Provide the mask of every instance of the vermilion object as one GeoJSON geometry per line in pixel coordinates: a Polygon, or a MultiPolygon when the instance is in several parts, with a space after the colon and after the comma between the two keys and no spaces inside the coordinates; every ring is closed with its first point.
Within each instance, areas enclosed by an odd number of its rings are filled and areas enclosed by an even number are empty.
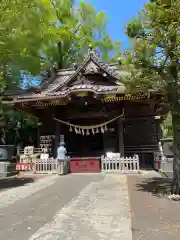
{"type": "Polygon", "coordinates": [[[90,157],[82,158],[78,157],[80,158],[71,158],[70,163],[70,172],[73,173],[96,173],[101,171],[100,166],[100,158],[98,157],[90,157]]]}

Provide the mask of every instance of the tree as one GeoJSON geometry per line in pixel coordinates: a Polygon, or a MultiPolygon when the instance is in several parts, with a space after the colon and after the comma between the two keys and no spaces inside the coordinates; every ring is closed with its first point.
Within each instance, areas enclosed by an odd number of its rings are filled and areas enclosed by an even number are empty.
{"type": "Polygon", "coordinates": [[[40,49],[45,25],[47,26],[48,23],[45,17],[46,8],[45,9],[42,1],[38,1],[34,0],[30,2],[26,0],[16,0],[12,1],[8,0],[2,2],[0,6],[0,69],[0,73],[1,79],[0,84],[3,88],[5,84],[6,86],[11,87],[15,86],[19,80],[20,70],[28,71],[33,73],[37,73],[40,68],[39,53],[40,49]],[[44,12],[40,11],[43,7],[44,12]]]}
{"type": "MultiPolygon", "coordinates": [[[[12,1],[8,0],[4,1],[0,4],[0,83],[1,97],[4,89],[17,87],[19,83],[20,70],[24,69],[27,72],[37,73],[40,68],[39,53],[38,53],[41,46],[41,31],[44,32],[43,26],[47,23],[45,16],[46,9],[44,9],[43,15],[40,11],[44,5],[42,1],[38,1],[34,0],[30,1],[24,0],[16,0],[12,1]],[[38,21],[40,17],[41,21],[38,21]]],[[[22,118],[21,114],[14,112],[10,107],[4,106],[0,101],[0,142],[4,144],[6,141],[6,137],[8,129],[15,126],[19,120],[22,118]]],[[[24,118],[26,123],[29,121],[25,120],[30,117],[25,116],[24,118]]]]}
{"type": "Polygon", "coordinates": [[[104,59],[108,61],[110,60],[113,53],[119,50],[120,43],[114,41],[110,38],[106,28],[107,22],[107,18],[103,12],[99,12],[97,13],[92,5],[83,1],[76,5],[74,0],[34,0],[30,1],[26,0],[13,0],[15,1],[6,0],[0,6],[0,78],[0,87],[14,87],[19,84],[20,70],[23,70],[24,75],[29,74],[36,75],[40,74],[40,72],[50,68],[54,65],[58,65],[59,68],[69,67],[73,62],[77,62],[82,60],[89,44],[100,50],[104,59]]]}
{"type": "Polygon", "coordinates": [[[125,53],[126,58],[125,63],[131,71],[131,76],[127,79],[127,84],[130,88],[139,89],[145,89],[150,88],[161,92],[165,98],[162,100],[168,104],[172,116],[172,120],[174,143],[174,164],[173,168],[174,172],[173,185],[173,193],[180,194],[180,104],[178,100],[179,93],[180,47],[180,33],[179,29],[180,23],[180,0],[154,0],[149,3],[144,5],[144,9],[138,14],[138,16],[128,23],[126,27],[126,33],[132,40],[133,44],[133,48],[129,51],[125,53]]]}
{"type": "Polygon", "coordinates": [[[107,19],[104,12],[96,12],[92,4],[82,1],[81,0],[77,6],[75,6],[75,0],[49,0],[49,16],[51,29],[46,34],[47,39],[51,39],[52,42],[44,41],[42,49],[45,63],[50,65],[51,67],[55,62],[58,66],[58,68],[65,68],[71,66],[73,62],[81,62],[84,56],[88,49],[88,45],[91,44],[95,48],[99,49],[101,53],[104,60],[109,61],[111,58],[113,53],[115,53],[120,50],[120,42],[116,42],[111,39],[107,30],[107,19]]]}
{"type": "MultiPolygon", "coordinates": [[[[7,0],[0,4],[0,89],[13,89],[19,85],[21,76],[27,76],[24,86],[28,87],[33,85],[34,80],[33,76],[39,75],[43,71],[51,68],[55,65],[56,68],[65,68],[71,66],[73,62],[80,62],[87,50],[89,44],[96,48],[101,52],[105,60],[110,60],[109,54],[119,49],[119,42],[115,42],[110,39],[106,26],[107,22],[106,15],[102,12],[97,13],[91,4],[82,1],[76,6],[74,0],[34,0],[30,1],[26,0],[7,0]]],[[[0,127],[6,127],[9,120],[9,116],[7,108],[0,104],[0,127]]],[[[13,113],[14,121],[17,122],[19,117],[13,113]]]]}

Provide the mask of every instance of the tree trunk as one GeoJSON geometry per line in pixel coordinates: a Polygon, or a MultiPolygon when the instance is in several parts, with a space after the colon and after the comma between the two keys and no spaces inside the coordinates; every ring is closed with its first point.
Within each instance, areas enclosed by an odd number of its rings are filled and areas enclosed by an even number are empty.
{"type": "Polygon", "coordinates": [[[173,184],[172,193],[175,194],[179,194],[180,196],[180,117],[177,113],[173,112],[172,114],[172,118],[173,134],[174,139],[173,140],[173,150],[174,154],[173,167],[173,184]]]}
{"type": "MultiPolygon", "coordinates": [[[[175,56],[173,50],[170,56],[170,58],[171,62],[169,70],[170,76],[168,83],[168,97],[171,108],[172,117],[173,137],[173,151],[174,155],[173,166],[173,182],[172,193],[180,195],[180,103],[178,97],[179,93],[178,74],[178,69],[179,61],[176,55],[175,56]]],[[[176,43],[175,45],[173,41],[172,45],[172,49],[176,49],[176,43]]]]}
{"type": "Polygon", "coordinates": [[[63,58],[62,47],[62,43],[60,42],[59,41],[57,45],[58,55],[58,61],[57,66],[58,64],[58,69],[62,69],[63,67],[63,58]]]}

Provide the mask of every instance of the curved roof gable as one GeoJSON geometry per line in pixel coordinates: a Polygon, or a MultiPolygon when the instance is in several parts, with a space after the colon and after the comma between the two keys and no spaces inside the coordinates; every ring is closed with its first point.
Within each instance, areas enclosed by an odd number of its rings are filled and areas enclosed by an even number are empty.
{"type": "MultiPolygon", "coordinates": [[[[74,81],[78,75],[80,75],[83,71],[83,74],[92,74],[101,73],[105,75],[103,76],[109,76],[110,78],[110,83],[112,83],[112,81],[118,85],[124,85],[124,84],[119,82],[120,75],[118,71],[117,72],[117,68],[115,69],[110,65],[103,63],[97,53],[94,49],[90,48],[88,51],[88,55],[87,56],[84,60],[82,64],[78,67],[74,73],[68,77],[67,78],[65,82],[64,80],[63,87],[64,85],[68,85],[74,81]]],[[[62,85],[56,87],[54,90],[55,91],[59,91],[62,86],[62,85]]]]}
{"type": "Polygon", "coordinates": [[[51,97],[62,96],[66,96],[73,92],[88,90],[88,91],[92,91],[98,94],[113,93],[124,93],[126,88],[124,84],[120,82],[120,78],[128,74],[128,73],[119,69],[118,65],[106,64],[102,62],[96,51],[91,48],[88,50],[88,54],[85,58],[82,64],[75,69],[68,69],[58,70],[48,79],[40,86],[38,91],[30,91],[32,92],[26,91],[21,95],[17,96],[17,99],[24,99],[31,100],[40,98],[45,99],[51,97]],[[94,75],[98,74],[102,74],[104,83],[102,82],[97,83],[92,80],[90,76],[88,83],[87,81],[83,82],[84,76],[86,80],[86,75],[90,75],[94,75]],[[78,84],[78,77],[80,81],[78,84]]]}

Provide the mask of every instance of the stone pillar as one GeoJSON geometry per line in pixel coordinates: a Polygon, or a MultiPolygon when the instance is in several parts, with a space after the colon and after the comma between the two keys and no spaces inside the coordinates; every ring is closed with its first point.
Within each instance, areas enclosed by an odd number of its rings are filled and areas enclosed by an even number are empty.
{"type": "Polygon", "coordinates": [[[124,143],[123,134],[124,136],[123,129],[123,123],[122,119],[118,119],[118,140],[119,150],[121,157],[124,157],[124,143]]]}

